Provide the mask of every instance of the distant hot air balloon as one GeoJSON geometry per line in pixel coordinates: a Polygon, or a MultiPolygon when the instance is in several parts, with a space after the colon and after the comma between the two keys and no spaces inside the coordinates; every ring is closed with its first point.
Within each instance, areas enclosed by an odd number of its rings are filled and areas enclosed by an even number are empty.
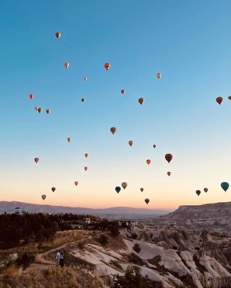
{"type": "Polygon", "coordinates": [[[50,109],[47,109],[46,112],[48,114],[50,114],[50,109]]]}
{"type": "Polygon", "coordinates": [[[87,77],[85,75],[84,80],[85,81],[87,81],[87,77]]]}
{"type": "Polygon", "coordinates": [[[88,153],[86,153],[84,154],[86,158],[88,157],[88,153]]]}
{"type": "Polygon", "coordinates": [[[39,107],[37,106],[36,106],[35,106],[34,110],[35,109],[37,112],[39,107]]]}
{"type": "Polygon", "coordinates": [[[169,162],[171,161],[173,157],[172,154],[167,154],[166,153],[165,158],[167,161],[167,162],[171,163],[169,162]]]}
{"type": "Polygon", "coordinates": [[[204,188],[204,192],[208,193],[206,192],[208,192],[208,188],[204,188]]]}
{"type": "Polygon", "coordinates": [[[35,160],[34,161],[37,163],[39,162],[39,158],[37,157],[33,159],[35,160]]]}
{"type": "Polygon", "coordinates": [[[78,185],[78,181],[76,181],[74,183],[76,187],[78,185]]]}
{"type": "Polygon", "coordinates": [[[71,142],[71,138],[69,136],[67,139],[68,142],[71,142]]]}
{"type": "Polygon", "coordinates": [[[117,129],[115,128],[117,127],[111,127],[110,130],[113,135],[114,135],[117,129]]]}
{"type": "Polygon", "coordinates": [[[127,185],[127,184],[128,183],[124,182],[120,185],[125,189],[126,189],[127,185]]]}
{"type": "Polygon", "coordinates": [[[64,66],[67,68],[68,68],[70,64],[68,63],[70,62],[64,62],[64,66]]]}
{"type": "Polygon", "coordinates": [[[196,194],[199,196],[201,193],[201,191],[200,190],[196,190],[196,194]]]}
{"type": "Polygon", "coordinates": [[[84,170],[87,171],[88,169],[87,165],[86,167],[85,165],[84,170]]]}
{"type": "Polygon", "coordinates": [[[44,201],[46,199],[46,195],[44,194],[41,196],[44,201]]]}
{"type": "Polygon", "coordinates": [[[156,145],[154,143],[153,148],[156,148],[156,145]]]}
{"type": "Polygon", "coordinates": [[[144,103],[144,98],[139,98],[138,101],[141,105],[144,103]]]}
{"type": "Polygon", "coordinates": [[[231,100],[231,96],[228,96],[228,99],[231,100]]]}
{"type": "Polygon", "coordinates": [[[111,67],[110,63],[105,63],[104,66],[106,70],[109,70],[110,66],[111,67]]]}
{"type": "Polygon", "coordinates": [[[145,200],[146,205],[147,204],[151,201],[147,198],[145,200]]]}
{"type": "Polygon", "coordinates": [[[159,71],[156,75],[159,80],[162,76],[162,75],[159,71]]]}
{"type": "Polygon", "coordinates": [[[54,187],[51,188],[52,192],[55,192],[56,188],[54,187]]]}
{"type": "Polygon", "coordinates": [[[171,174],[171,172],[167,172],[167,175],[170,176],[171,174]]]}
{"type": "Polygon", "coordinates": [[[37,111],[40,113],[42,112],[42,108],[39,107],[37,111]]]}
{"type": "Polygon", "coordinates": [[[133,141],[131,140],[129,140],[128,143],[131,147],[133,145],[133,141]]]}
{"type": "Polygon", "coordinates": [[[229,187],[229,183],[227,182],[223,182],[222,181],[221,186],[224,191],[227,191],[229,187]]]}
{"type": "Polygon", "coordinates": [[[151,161],[150,159],[147,159],[146,162],[148,165],[152,162],[151,161]]]}
{"type": "Polygon", "coordinates": [[[55,34],[56,38],[60,38],[61,37],[61,33],[60,32],[56,32],[55,34]]]}
{"type": "Polygon", "coordinates": [[[140,191],[143,192],[144,190],[144,188],[140,188],[140,191]]]}
{"type": "Polygon", "coordinates": [[[216,98],[216,102],[220,105],[223,101],[223,98],[220,96],[216,98]]]}
{"type": "Polygon", "coordinates": [[[125,94],[125,90],[123,88],[121,91],[121,94],[125,94]]]}
{"type": "Polygon", "coordinates": [[[121,187],[117,186],[116,185],[115,190],[118,194],[121,190],[121,187]]]}
{"type": "Polygon", "coordinates": [[[35,97],[33,96],[35,95],[31,94],[29,95],[30,99],[33,99],[35,97]]]}
{"type": "Polygon", "coordinates": [[[81,101],[84,102],[85,102],[85,98],[82,98],[81,101]]]}

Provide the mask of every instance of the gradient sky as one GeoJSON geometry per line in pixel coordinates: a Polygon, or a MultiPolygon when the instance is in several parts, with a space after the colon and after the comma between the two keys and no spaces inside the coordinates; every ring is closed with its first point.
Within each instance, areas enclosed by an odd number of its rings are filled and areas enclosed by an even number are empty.
{"type": "Polygon", "coordinates": [[[42,204],[103,208],[117,206],[175,209],[180,205],[190,205],[230,201],[230,191],[224,192],[219,185],[224,181],[229,182],[231,177],[231,149],[230,142],[231,101],[227,98],[231,93],[231,36],[231,1],[201,0],[188,1],[182,0],[146,0],[142,1],[74,0],[48,1],[11,0],[0,2],[1,65],[0,102],[1,106],[0,121],[0,201],[18,201],[42,204]],[[117,194],[114,189],[125,180],[129,186],[117,194]],[[164,158],[165,153],[173,153],[173,161],[169,164],[164,158]],[[219,107],[215,100],[218,95],[225,99],[219,107]],[[111,70],[105,71],[104,62],[111,62],[111,70]],[[112,126],[118,127],[115,136],[109,131],[112,126]],[[44,109],[41,114],[35,111],[35,105],[44,109]],[[54,35],[58,30],[63,35],[58,40],[54,35]],[[145,101],[142,107],[137,101],[141,96],[145,101]],[[160,80],[155,77],[158,71],[164,75],[160,80]],[[144,203],[145,197],[150,199],[149,206],[144,203]],[[68,70],[63,66],[66,61],[70,63],[68,70]],[[149,165],[145,164],[148,157],[153,162],[149,165]],[[199,197],[194,193],[198,189],[202,191],[199,197]],[[40,157],[39,163],[35,164],[34,157],[40,157]],[[127,94],[121,95],[120,89],[125,89],[127,94]],[[28,97],[31,93],[35,94],[33,101],[28,97]],[[128,144],[129,140],[135,141],[131,148],[128,144]],[[41,198],[42,194],[48,195],[44,202],[41,198]],[[72,137],[71,143],[67,142],[66,137],[72,137]],[[55,194],[51,190],[52,185],[56,187],[55,194]],[[49,116],[44,111],[51,108],[49,116]],[[89,158],[85,158],[83,153],[89,153],[89,158]],[[206,193],[202,190],[206,187],[210,190],[206,193]],[[80,98],[85,98],[86,102],[82,103],[80,98]],[[88,171],[84,171],[84,166],[88,166],[88,171]],[[79,186],[73,185],[77,179],[79,186]],[[168,178],[167,171],[173,174],[168,178]],[[89,80],[83,81],[85,75],[89,80]],[[140,192],[142,186],[145,192],[140,192]]]}

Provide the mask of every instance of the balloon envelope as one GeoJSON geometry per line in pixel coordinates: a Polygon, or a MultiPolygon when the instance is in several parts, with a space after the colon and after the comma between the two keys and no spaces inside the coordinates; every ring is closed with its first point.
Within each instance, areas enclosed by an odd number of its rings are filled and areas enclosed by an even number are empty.
{"type": "Polygon", "coordinates": [[[171,172],[167,172],[167,175],[170,176],[171,174],[171,172]]]}
{"type": "Polygon", "coordinates": [[[42,112],[42,108],[38,108],[37,112],[38,111],[40,114],[42,112]]]}
{"type": "Polygon", "coordinates": [[[196,194],[199,196],[201,193],[201,191],[200,190],[196,190],[196,194]]]}
{"type": "Polygon", "coordinates": [[[115,128],[117,127],[111,127],[110,130],[113,135],[114,135],[117,129],[115,128]]]}
{"type": "Polygon", "coordinates": [[[87,165],[86,167],[85,165],[84,170],[87,171],[88,169],[87,165]]]}
{"type": "Polygon", "coordinates": [[[52,192],[55,192],[56,188],[54,187],[51,188],[52,192]]]}
{"type": "Polygon", "coordinates": [[[47,109],[46,112],[48,115],[50,113],[50,109],[47,109]]]}
{"type": "Polygon", "coordinates": [[[165,157],[166,161],[170,163],[170,161],[171,161],[173,157],[172,154],[166,154],[165,157]]]}
{"type": "Polygon", "coordinates": [[[125,94],[125,90],[123,88],[121,91],[121,94],[125,94]]]}
{"type": "Polygon", "coordinates": [[[129,140],[128,143],[131,147],[133,145],[133,141],[131,140],[129,140]]]}
{"type": "Polygon", "coordinates": [[[81,101],[84,102],[85,102],[85,98],[82,98],[81,101]]]}
{"type": "Polygon", "coordinates": [[[162,75],[159,71],[156,75],[159,80],[162,76],[162,75]]]}
{"type": "Polygon", "coordinates": [[[84,80],[85,81],[87,81],[87,77],[85,75],[84,80]]]}
{"type": "Polygon", "coordinates": [[[144,190],[144,188],[140,188],[140,191],[143,192],[144,190]]]}
{"type": "Polygon", "coordinates": [[[145,200],[146,205],[147,204],[151,201],[147,198],[145,200]]]}
{"type": "Polygon", "coordinates": [[[85,153],[85,157],[87,158],[88,157],[88,153],[85,153]]]}
{"type": "Polygon", "coordinates": [[[128,183],[124,182],[120,185],[125,189],[126,189],[127,185],[127,184],[128,183]]]}
{"type": "Polygon", "coordinates": [[[227,182],[223,182],[222,181],[221,186],[224,191],[227,191],[229,187],[229,183],[227,182]]]}
{"type": "Polygon", "coordinates": [[[61,37],[61,33],[60,32],[56,32],[55,34],[56,38],[60,38],[61,37]]]}
{"type": "Polygon", "coordinates": [[[153,148],[156,148],[156,145],[154,143],[153,148]]]}
{"type": "Polygon", "coordinates": [[[45,194],[41,196],[44,201],[46,199],[46,195],[45,194]]]}
{"type": "Polygon", "coordinates": [[[216,98],[216,102],[220,105],[222,103],[223,99],[220,95],[219,97],[216,98]]]}
{"type": "Polygon", "coordinates": [[[76,187],[78,185],[78,181],[76,181],[74,183],[76,187]]]}
{"type": "Polygon", "coordinates": [[[106,70],[109,70],[110,66],[111,67],[110,63],[105,63],[104,66],[106,70]]]}
{"type": "Polygon", "coordinates": [[[29,95],[30,99],[33,99],[34,98],[33,94],[31,94],[29,95]]]}
{"type": "Polygon", "coordinates": [[[144,98],[139,98],[138,101],[141,105],[144,103],[144,98]]]}
{"type": "Polygon", "coordinates": [[[151,161],[150,159],[147,159],[146,162],[148,165],[152,162],[151,161]]]}
{"type": "Polygon", "coordinates": [[[208,188],[204,188],[204,192],[208,193],[206,192],[208,192],[208,188]]]}
{"type": "Polygon", "coordinates": [[[34,161],[37,163],[39,162],[39,158],[37,157],[33,159],[35,160],[34,161]]]}
{"type": "Polygon", "coordinates": [[[121,190],[121,187],[117,186],[116,185],[115,190],[118,194],[121,190]]]}
{"type": "Polygon", "coordinates": [[[71,138],[69,136],[67,139],[68,142],[71,142],[71,138]]]}
{"type": "Polygon", "coordinates": [[[228,96],[228,99],[231,100],[231,96],[228,96]]]}
{"type": "Polygon", "coordinates": [[[70,64],[68,63],[70,62],[64,62],[64,66],[67,68],[68,68],[70,64]]]}

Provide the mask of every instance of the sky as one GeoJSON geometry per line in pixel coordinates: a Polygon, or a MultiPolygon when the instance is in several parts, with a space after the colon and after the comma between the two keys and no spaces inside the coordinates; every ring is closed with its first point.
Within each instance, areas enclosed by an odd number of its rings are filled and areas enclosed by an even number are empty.
{"type": "Polygon", "coordinates": [[[231,157],[229,125],[231,118],[231,102],[228,98],[231,93],[230,71],[231,63],[231,31],[230,1],[200,0],[189,1],[179,0],[110,1],[106,0],[30,1],[9,0],[0,2],[0,33],[1,37],[0,94],[0,200],[77,207],[102,208],[122,206],[130,207],[175,210],[181,205],[195,205],[230,201],[230,191],[223,191],[220,184],[231,180],[231,157]],[[127,182],[127,188],[116,193],[115,188],[123,182],[127,182]],[[169,164],[165,159],[166,153],[171,153],[174,157],[169,164]],[[215,100],[218,96],[224,97],[220,106],[215,100]],[[112,65],[108,71],[103,66],[107,61],[112,65]],[[114,136],[110,131],[111,126],[118,128],[114,136]],[[64,68],[64,62],[70,62],[69,69],[64,68]],[[138,103],[139,97],[144,99],[143,106],[138,103]],[[43,108],[41,113],[35,110],[35,106],[43,108]],[[134,141],[133,147],[128,145],[129,139],[134,141]],[[162,73],[161,79],[155,77],[158,72],[162,73]],[[55,37],[56,32],[62,33],[60,38],[55,37]],[[35,164],[34,157],[39,157],[39,162],[35,164]],[[147,166],[146,159],[151,159],[151,164],[147,166]],[[120,89],[125,89],[126,93],[122,95],[120,89]],[[146,198],[150,200],[149,204],[144,203],[146,198]],[[202,190],[199,197],[196,190],[202,190]],[[56,188],[55,192],[50,191],[52,187],[56,188]],[[31,93],[35,98],[29,99],[31,93]],[[166,175],[169,170],[172,176],[166,175]],[[45,113],[50,108],[50,114],[45,113]],[[71,142],[66,141],[71,136],[71,142]],[[46,199],[40,197],[44,194],[46,199]]]}

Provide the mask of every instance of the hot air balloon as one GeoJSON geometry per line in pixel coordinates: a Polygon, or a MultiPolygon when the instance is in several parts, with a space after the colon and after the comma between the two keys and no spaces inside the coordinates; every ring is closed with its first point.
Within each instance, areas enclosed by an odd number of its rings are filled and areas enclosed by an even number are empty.
{"type": "Polygon", "coordinates": [[[144,103],[144,98],[139,98],[138,101],[141,105],[144,103]]]}
{"type": "Polygon", "coordinates": [[[55,192],[56,188],[54,187],[51,188],[52,192],[55,192]]]}
{"type": "Polygon", "coordinates": [[[145,200],[146,205],[147,204],[151,201],[147,198],[145,200]]]}
{"type": "Polygon", "coordinates": [[[148,165],[152,162],[151,161],[150,159],[147,159],[146,162],[148,165]]]}
{"type": "Polygon", "coordinates": [[[35,95],[31,94],[29,95],[30,99],[33,99],[35,97],[33,96],[35,95]]]}
{"type": "Polygon", "coordinates": [[[67,68],[68,68],[70,64],[68,63],[70,62],[64,62],[64,66],[67,68]]]}
{"type": "Polygon", "coordinates": [[[61,37],[61,33],[60,32],[56,32],[55,34],[56,38],[60,38],[61,37]]]}
{"type": "Polygon", "coordinates": [[[85,81],[87,81],[87,77],[85,75],[84,80],[85,81]]]}
{"type": "Polygon", "coordinates": [[[123,88],[121,91],[121,94],[125,94],[125,90],[123,88]]]}
{"type": "Polygon", "coordinates": [[[46,112],[48,115],[50,113],[50,109],[47,109],[46,112]]]}
{"type": "Polygon", "coordinates": [[[171,174],[171,172],[167,172],[167,175],[170,176],[171,174]]]}
{"type": "Polygon", "coordinates": [[[74,183],[76,187],[78,185],[78,181],[76,181],[74,183]]]}
{"type": "Polygon", "coordinates": [[[206,192],[208,192],[208,188],[204,188],[204,192],[208,193],[206,192]]]}
{"type": "Polygon", "coordinates": [[[162,76],[162,75],[159,71],[156,75],[159,80],[162,76]]]}
{"type": "Polygon", "coordinates": [[[221,186],[224,191],[227,191],[229,187],[229,183],[227,182],[223,182],[222,181],[221,186]]]}
{"type": "Polygon", "coordinates": [[[71,138],[69,136],[67,139],[68,142],[71,142],[71,138]]]}
{"type": "Polygon", "coordinates": [[[201,191],[200,190],[196,190],[196,194],[199,196],[201,193],[201,191]]]}
{"type": "Polygon", "coordinates": [[[111,127],[110,130],[113,135],[114,135],[117,129],[115,128],[117,127],[111,127]]]}
{"type": "Polygon", "coordinates": [[[219,97],[216,98],[216,102],[220,105],[222,103],[223,99],[220,95],[219,97]]]}
{"type": "Polygon", "coordinates": [[[85,165],[84,170],[87,171],[88,169],[87,165],[86,167],[85,165]]]}
{"type": "Polygon", "coordinates": [[[39,158],[37,157],[33,159],[35,160],[34,161],[37,163],[39,162],[39,158]]]}
{"type": "Polygon", "coordinates": [[[84,154],[86,158],[88,157],[88,153],[86,153],[84,154]]]}
{"type": "Polygon", "coordinates": [[[126,189],[127,185],[127,184],[128,183],[124,182],[120,185],[125,189],[126,189]]]}
{"type": "Polygon", "coordinates": [[[228,96],[228,99],[231,100],[231,96],[228,96]]]}
{"type": "Polygon", "coordinates": [[[106,70],[109,70],[110,66],[111,67],[110,63],[105,63],[104,66],[106,70]]]}
{"type": "Polygon", "coordinates": [[[40,114],[42,112],[42,108],[38,108],[37,112],[38,111],[40,114]]]}
{"type": "Polygon", "coordinates": [[[118,194],[121,190],[121,187],[117,186],[116,185],[115,190],[118,194]]]}
{"type": "Polygon", "coordinates": [[[85,98],[82,98],[81,101],[84,102],[85,102],[85,98]]]}
{"type": "Polygon", "coordinates": [[[144,190],[144,188],[140,188],[140,191],[143,192],[144,190]]]}
{"type": "Polygon", "coordinates": [[[169,162],[171,161],[173,157],[172,154],[167,154],[166,153],[165,158],[167,161],[167,162],[171,163],[169,162]]]}
{"type": "Polygon", "coordinates": [[[131,147],[133,145],[133,141],[131,140],[129,140],[128,143],[131,147]]]}
{"type": "Polygon", "coordinates": [[[44,200],[46,199],[46,195],[44,194],[40,197],[44,200]]]}
{"type": "Polygon", "coordinates": [[[35,109],[37,112],[39,107],[37,106],[36,106],[35,106],[34,110],[35,109]]]}
{"type": "Polygon", "coordinates": [[[156,145],[154,143],[153,148],[156,148],[156,145]]]}

